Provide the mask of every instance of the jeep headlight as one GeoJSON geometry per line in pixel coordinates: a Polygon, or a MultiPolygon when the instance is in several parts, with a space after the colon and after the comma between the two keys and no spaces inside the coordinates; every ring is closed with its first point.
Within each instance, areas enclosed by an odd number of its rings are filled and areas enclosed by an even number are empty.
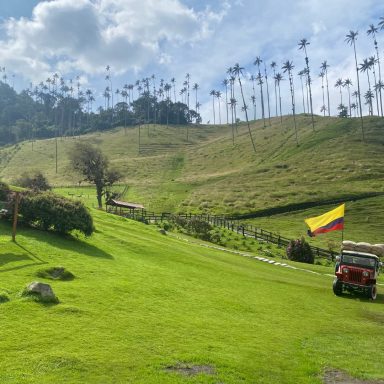
{"type": "Polygon", "coordinates": [[[370,275],[371,274],[367,271],[363,271],[362,276],[365,277],[369,277],[370,275]]]}
{"type": "Polygon", "coordinates": [[[349,269],[347,268],[343,268],[342,271],[344,274],[348,274],[349,273],[349,269]]]}

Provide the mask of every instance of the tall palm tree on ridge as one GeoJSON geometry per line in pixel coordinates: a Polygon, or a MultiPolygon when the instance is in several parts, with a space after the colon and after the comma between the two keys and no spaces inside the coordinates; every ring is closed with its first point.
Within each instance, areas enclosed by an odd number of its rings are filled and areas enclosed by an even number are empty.
{"type": "MultiPolygon", "coordinates": [[[[370,25],[368,30],[367,31],[367,35],[372,35],[373,40],[374,42],[374,46],[376,51],[376,55],[379,73],[379,80],[381,83],[381,66],[379,54],[378,44],[376,38],[376,34],[378,33],[378,29],[379,26],[381,28],[379,29],[384,29],[384,17],[380,17],[381,21],[380,21],[378,26],[377,28],[372,24],[370,25]]],[[[382,117],[383,115],[383,110],[382,95],[382,91],[380,87],[379,86],[377,91],[376,87],[377,88],[375,85],[375,89],[376,93],[379,92],[381,114],[382,117]]],[[[376,99],[378,99],[377,97],[376,95],[376,99]]]]}
{"type": "Polygon", "coordinates": [[[306,47],[311,43],[306,40],[308,39],[303,39],[298,43],[299,47],[299,50],[304,50],[305,54],[305,59],[307,71],[307,82],[309,90],[310,106],[311,113],[312,125],[313,130],[315,130],[314,120],[313,111],[312,95],[311,88],[311,79],[310,74],[309,61],[306,47]]]}
{"type": "Polygon", "coordinates": [[[350,30],[349,34],[346,35],[345,41],[349,44],[354,47],[355,65],[356,69],[357,81],[358,91],[357,89],[359,101],[359,106],[361,122],[362,136],[363,141],[365,141],[364,126],[362,113],[361,98],[360,86],[359,75],[359,71],[357,61],[356,46],[356,42],[358,34],[358,31],[354,31],[350,30]]]}
{"type": "Polygon", "coordinates": [[[284,73],[288,72],[291,96],[292,110],[294,122],[295,136],[297,145],[299,145],[297,130],[295,107],[294,87],[292,72],[294,68],[294,67],[293,63],[288,60],[283,64],[282,68],[284,73]]]}
{"type": "Polygon", "coordinates": [[[248,130],[254,152],[256,152],[256,149],[252,134],[250,127],[247,110],[247,104],[246,106],[243,90],[240,76],[243,75],[242,71],[244,70],[237,62],[233,68],[233,75],[237,77],[241,92],[241,94],[243,102],[243,107],[245,114],[248,130]]]}

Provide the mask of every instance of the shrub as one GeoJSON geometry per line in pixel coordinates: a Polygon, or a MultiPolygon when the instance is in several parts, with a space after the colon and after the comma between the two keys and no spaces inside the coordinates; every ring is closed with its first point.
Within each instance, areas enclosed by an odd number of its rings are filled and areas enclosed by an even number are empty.
{"type": "Polygon", "coordinates": [[[51,187],[48,182],[48,181],[44,175],[39,171],[38,171],[31,175],[26,172],[25,172],[16,180],[16,184],[22,187],[29,188],[35,191],[47,191],[51,189],[51,187]]]}
{"type": "Polygon", "coordinates": [[[46,230],[53,230],[64,234],[73,230],[77,230],[88,236],[92,235],[94,229],[92,218],[88,210],[81,202],[67,199],[63,197],[50,193],[27,193],[23,194],[20,203],[19,212],[22,216],[22,220],[27,224],[46,230]]]}
{"type": "Polygon", "coordinates": [[[294,261],[302,262],[312,264],[314,263],[314,256],[312,251],[309,245],[305,240],[303,236],[301,239],[291,240],[287,247],[286,251],[288,259],[294,261]]]}

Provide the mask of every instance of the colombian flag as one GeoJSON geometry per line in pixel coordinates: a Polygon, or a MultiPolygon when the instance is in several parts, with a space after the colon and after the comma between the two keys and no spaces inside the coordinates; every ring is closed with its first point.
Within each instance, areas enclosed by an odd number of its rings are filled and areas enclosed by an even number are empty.
{"type": "Polygon", "coordinates": [[[320,216],[305,219],[306,224],[308,225],[310,229],[307,233],[311,236],[336,230],[344,230],[344,218],[345,204],[343,204],[338,207],[320,216]]]}

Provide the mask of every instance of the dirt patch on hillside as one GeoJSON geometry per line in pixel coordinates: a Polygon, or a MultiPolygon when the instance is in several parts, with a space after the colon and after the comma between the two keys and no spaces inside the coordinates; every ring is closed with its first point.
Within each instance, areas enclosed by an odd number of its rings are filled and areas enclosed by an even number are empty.
{"type": "Polygon", "coordinates": [[[203,365],[181,364],[176,364],[178,365],[170,366],[169,366],[164,369],[168,372],[171,372],[178,373],[185,376],[192,376],[200,374],[213,375],[215,374],[215,370],[213,366],[207,365],[203,365]]]}
{"type": "Polygon", "coordinates": [[[339,370],[334,369],[330,369],[325,372],[323,380],[324,384],[384,384],[384,380],[362,380],[354,378],[353,378],[344,372],[339,370]]]}

